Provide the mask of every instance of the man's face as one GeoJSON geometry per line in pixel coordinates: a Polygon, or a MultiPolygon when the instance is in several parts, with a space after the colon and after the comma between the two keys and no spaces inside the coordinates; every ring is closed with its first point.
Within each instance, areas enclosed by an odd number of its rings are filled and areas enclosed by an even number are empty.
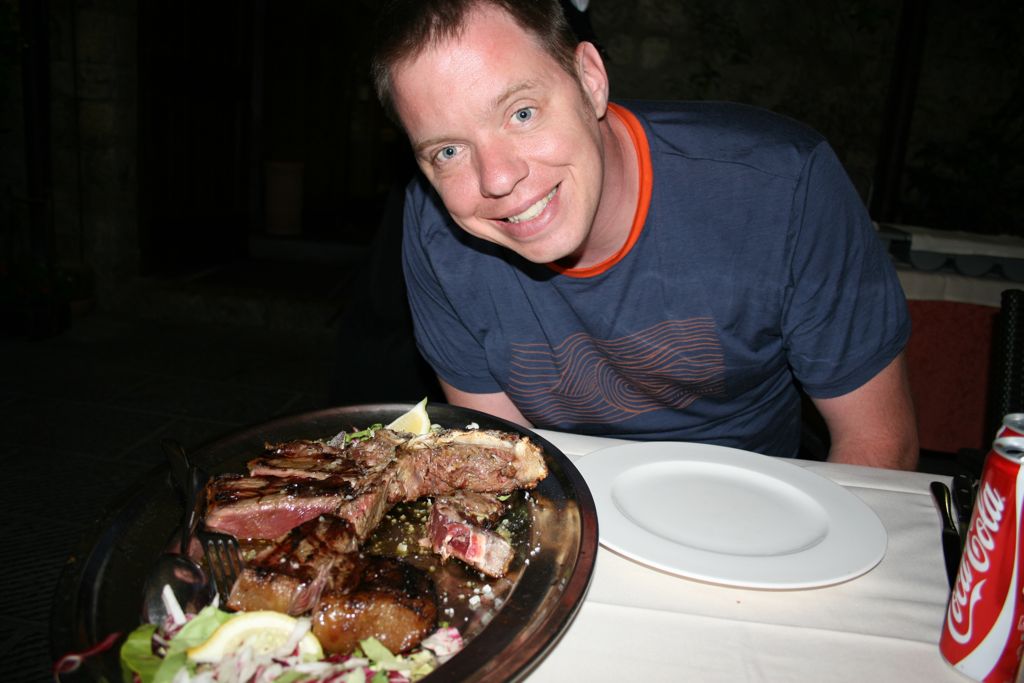
{"type": "Polygon", "coordinates": [[[579,82],[506,14],[488,7],[471,12],[462,35],[425,51],[412,61],[399,64],[391,75],[397,111],[409,136],[419,166],[436,189],[456,223],[468,233],[511,249],[532,262],[546,263],[583,253],[602,194],[603,151],[598,119],[606,113],[606,81],[585,77],[579,82]]]}

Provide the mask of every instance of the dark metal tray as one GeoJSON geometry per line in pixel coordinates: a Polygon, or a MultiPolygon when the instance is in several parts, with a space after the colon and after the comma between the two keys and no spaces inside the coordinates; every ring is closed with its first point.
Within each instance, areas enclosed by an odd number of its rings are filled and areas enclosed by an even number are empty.
{"type": "MultiPolygon", "coordinates": [[[[470,633],[467,647],[433,673],[430,681],[514,681],[524,678],[558,640],[573,619],[589,586],[598,547],[598,526],[593,498],[579,472],[559,450],[535,433],[489,415],[444,404],[432,404],[427,408],[433,423],[457,429],[474,422],[484,429],[499,429],[527,435],[543,449],[550,473],[531,494],[535,502],[528,559],[513,566],[514,585],[506,601],[470,633]]],[[[51,622],[51,642],[54,654],[84,650],[113,632],[129,632],[140,623],[141,592],[145,574],[166,545],[182,515],[181,503],[172,488],[166,466],[152,471],[124,501],[104,517],[94,537],[83,541],[81,552],[69,558],[56,592],[51,622]]],[[[197,464],[211,473],[244,471],[245,462],[261,450],[264,443],[303,438],[329,438],[341,431],[389,422],[412,407],[404,404],[380,404],[329,409],[279,418],[227,435],[193,451],[197,464]]],[[[115,649],[89,660],[75,676],[64,676],[63,680],[122,680],[118,657],[119,642],[115,649]]]]}

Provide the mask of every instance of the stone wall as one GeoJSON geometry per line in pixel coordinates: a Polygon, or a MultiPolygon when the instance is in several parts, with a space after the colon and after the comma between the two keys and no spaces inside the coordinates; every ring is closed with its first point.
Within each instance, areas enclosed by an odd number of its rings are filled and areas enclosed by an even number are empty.
{"type": "Polygon", "coordinates": [[[1,0],[0,5],[0,148],[3,152],[0,156],[0,257],[4,257],[13,251],[22,238],[17,228],[28,223],[24,137],[24,117],[21,92],[21,71],[18,5],[17,0],[1,0]]]}
{"type": "Polygon", "coordinates": [[[771,3],[746,3],[691,0],[684,2],[641,0],[635,3],[596,0],[591,4],[592,20],[599,39],[605,36],[614,96],[664,99],[726,100],[758,105],[803,121],[822,132],[834,146],[863,196],[867,196],[873,170],[898,9],[897,3],[832,3],[779,0],[771,3]]]}
{"type": "MultiPolygon", "coordinates": [[[[590,11],[595,32],[608,51],[614,96],[662,99],[732,100],[762,106],[798,119],[821,131],[832,143],[865,201],[871,193],[902,3],[885,0],[775,0],[770,3],[675,0],[591,0],[590,11]]],[[[900,216],[903,222],[976,232],[1024,234],[1024,65],[1024,6],[1012,0],[971,3],[931,0],[927,5],[923,61],[908,146],[900,216]]]]}
{"type": "MultiPolygon", "coordinates": [[[[600,44],[607,50],[614,97],[733,100],[762,106],[798,119],[821,131],[833,144],[865,201],[870,197],[901,4],[885,0],[776,0],[772,3],[724,2],[713,0],[591,0],[591,20],[600,44]]],[[[927,41],[904,181],[903,222],[982,232],[1024,233],[1024,83],[1024,6],[1015,0],[995,0],[970,6],[950,0],[929,2],[927,41]]],[[[139,0],[50,0],[52,215],[58,265],[73,277],[95,275],[99,299],[114,303],[140,273],[140,228],[138,135],[139,127],[139,0]]],[[[7,263],[25,238],[28,219],[25,179],[17,0],[0,0],[0,77],[4,85],[0,107],[0,256],[7,263]]],[[[328,169],[323,175],[333,183],[350,184],[339,195],[388,185],[379,178],[328,169]]],[[[338,117],[337,125],[351,129],[337,138],[369,139],[354,117],[338,117]]],[[[318,32],[322,40],[345,34],[327,27],[318,32]]],[[[372,105],[360,89],[358,107],[372,105]]],[[[372,2],[353,6],[364,15],[372,2]]],[[[316,163],[333,158],[326,149],[316,163]]],[[[315,62],[327,72],[331,64],[315,62]]]]}
{"type": "Polygon", "coordinates": [[[54,219],[58,264],[72,271],[84,268],[94,275],[98,299],[113,302],[124,294],[125,284],[138,275],[139,257],[137,142],[137,8],[135,0],[113,0],[86,2],[71,0],[51,0],[52,151],[54,219]]]}

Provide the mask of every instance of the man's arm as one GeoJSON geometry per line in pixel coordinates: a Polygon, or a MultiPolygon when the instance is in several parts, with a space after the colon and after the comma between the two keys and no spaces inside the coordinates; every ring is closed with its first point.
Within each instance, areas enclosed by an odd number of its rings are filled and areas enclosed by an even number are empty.
{"type": "Polygon", "coordinates": [[[913,470],[918,465],[919,449],[915,415],[910,392],[905,360],[902,353],[884,369],[868,382],[852,392],[838,397],[825,399],[812,399],[828,426],[831,442],[828,461],[890,468],[913,470]]]}
{"type": "Polygon", "coordinates": [[[455,388],[439,378],[440,383],[447,400],[452,405],[478,410],[520,425],[526,428],[531,428],[530,424],[506,394],[502,392],[483,394],[465,392],[455,388]]]}

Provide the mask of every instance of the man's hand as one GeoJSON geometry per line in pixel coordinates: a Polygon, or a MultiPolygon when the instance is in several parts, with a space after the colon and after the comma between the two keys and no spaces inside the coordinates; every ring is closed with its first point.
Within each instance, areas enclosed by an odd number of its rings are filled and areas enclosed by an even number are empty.
{"type": "Polygon", "coordinates": [[[903,353],[867,383],[847,394],[838,397],[825,399],[811,399],[828,425],[831,441],[828,461],[890,468],[912,470],[917,467],[919,448],[915,416],[903,353]]]}

